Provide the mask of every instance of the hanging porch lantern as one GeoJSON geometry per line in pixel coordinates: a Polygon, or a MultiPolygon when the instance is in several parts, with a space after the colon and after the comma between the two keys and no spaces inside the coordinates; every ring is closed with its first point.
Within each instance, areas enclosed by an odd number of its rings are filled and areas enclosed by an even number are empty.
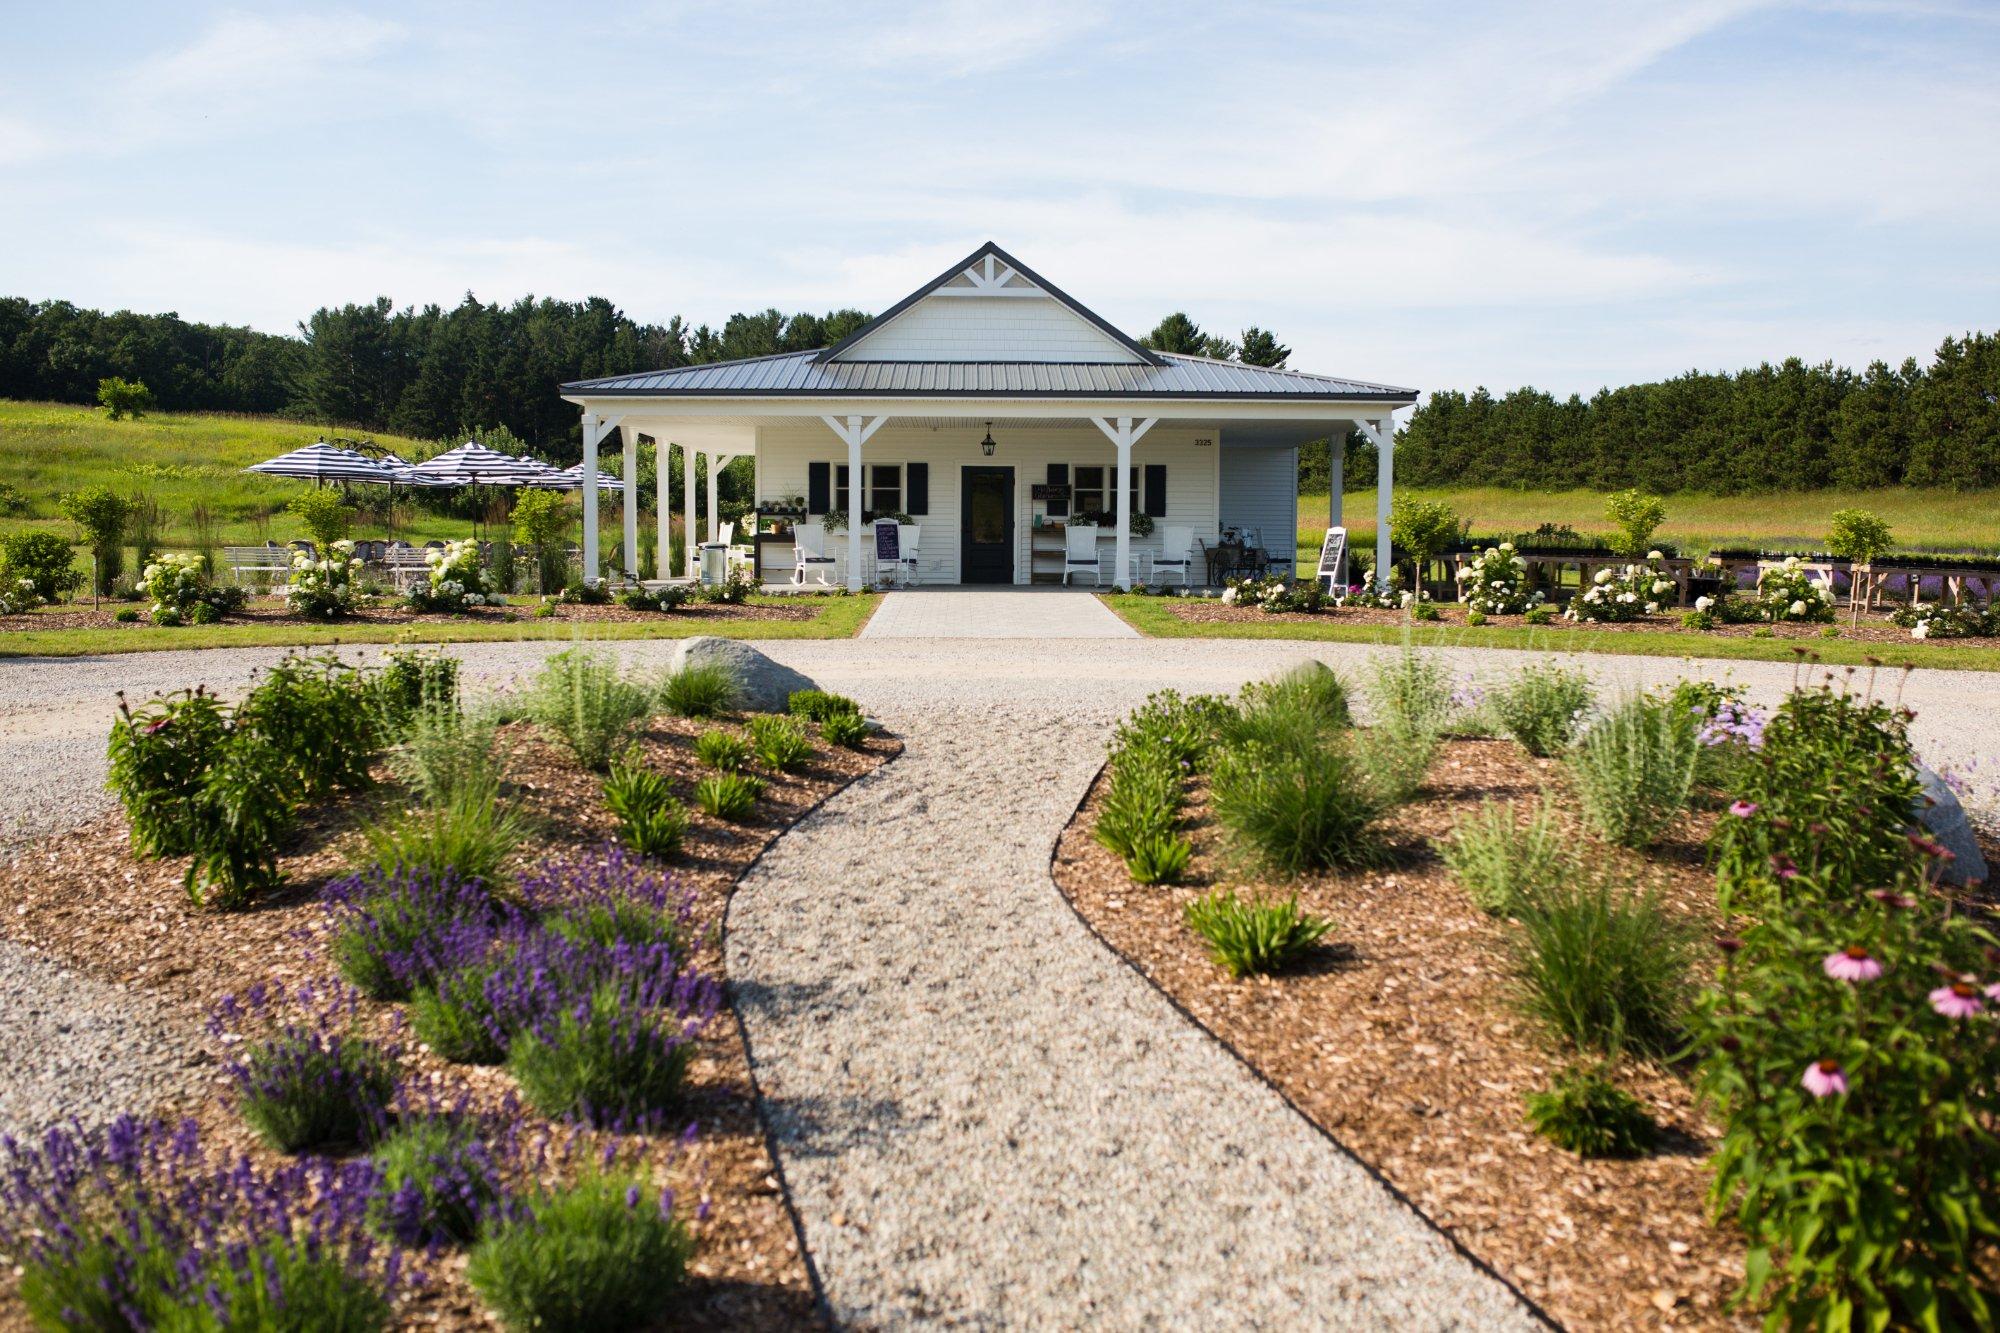
{"type": "Polygon", "coordinates": [[[986,433],[980,444],[983,455],[989,457],[994,456],[997,445],[991,434],[991,424],[989,420],[986,424],[986,433]]]}

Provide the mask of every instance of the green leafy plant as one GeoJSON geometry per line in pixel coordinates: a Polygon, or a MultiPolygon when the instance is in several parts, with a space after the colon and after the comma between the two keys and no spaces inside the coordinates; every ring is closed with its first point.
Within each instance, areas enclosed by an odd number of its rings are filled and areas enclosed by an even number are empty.
{"type": "Polygon", "coordinates": [[[413,1034],[441,1058],[454,1063],[487,1066],[507,1060],[512,1033],[498,997],[508,981],[509,959],[504,950],[468,959],[460,959],[414,991],[407,1011],[413,1034]]]}
{"type": "Polygon", "coordinates": [[[695,1244],[685,1225],[673,1216],[669,1199],[654,1200],[644,1180],[595,1173],[566,1188],[531,1198],[521,1210],[492,1227],[471,1253],[466,1277],[508,1328],[553,1333],[593,1333],[597,1330],[644,1327],[672,1308],[695,1244]]]}
{"type": "Polygon", "coordinates": [[[1569,753],[1567,764],[1585,817],[1606,839],[1626,847],[1644,847],[1655,841],[1687,805],[1693,782],[1698,748],[1695,738],[1665,702],[1636,692],[1618,703],[1587,732],[1569,753]]]}
{"type": "Polygon", "coordinates": [[[1142,844],[1170,837],[1176,826],[1183,795],[1181,785],[1182,770],[1162,745],[1131,744],[1115,752],[1108,767],[1104,799],[1099,808],[1093,834],[1097,842],[1129,862],[1142,844]]]}
{"type": "Polygon", "coordinates": [[[1526,1094],[1527,1119],[1535,1131],[1566,1150],[1588,1158],[1629,1158],[1644,1155],[1655,1143],[1659,1127],[1639,1100],[1620,1088],[1600,1069],[1571,1067],[1559,1072],[1549,1090],[1526,1094]]]}
{"type": "Polygon", "coordinates": [[[776,772],[794,772],[804,767],[814,753],[814,746],[800,723],[788,717],[771,715],[758,715],[750,719],[749,727],[758,762],[776,772]]]}
{"type": "Polygon", "coordinates": [[[1645,553],[1652,535],[1666,517],[1665,505],[1661,498],[1633,489],[1611,494],[1607,499],[1606,516],[1621,530],[1611,543],[1615,553],[1634,559],[1645,553]]]}
{"type": "Polygon", "coordinates": [[[1224,728],[1238,715],[1228,701],[1214,695],[1183,696],[1172,690],[1153,693],[1144,704],[1120,723],[1112,738],[1113,752],[1144,746],[1157,749],[1175,763],[1195,770],[1200,769],[1224,728]]]}
{"type": "Polygon", "coordinates": [[[314,799],[338,790],[357,790],[370,784],[369,763],[380,748],[379,721],[373,685],[364,673],[331,655],[309,656],[290,654],[268,670],[236,709],[236,725],[254,729],[269,741],[278,756],[283,778],[304,799],[314,799]]]}
{"type": "Polygon", "coordinates": [[[710,729],[697,736],[694,747],[698,760],[708,767],[727,772],[736,772],[746,767],[751,757],[752,747],[748,741],[736,735],[716,729],[710,729]]]}
{"type": "Polygon", "coordinates": [[[1387,806],[1347,738],[1318,736],[1285,744],[1257,743],[1222,748],[1212,760],[1210,794],[1214,814],[1239,851],[1273,872],[1290,875],[1333,867],[1372,864],[1382,856],[1383,844],[1376,825],[1387,806]]]}
{"type": "Polygon", "coordinates": [[[614,764],[603,786],[607,805],[621,822],[621,840],[639,855],[664,858],[675,854],[684,841],[689,821],[686,809],[673,796],[668,778],[630,758],[614,764]]]}
{"type": "Polygon", "coordinates": [[[1512,805],[1486,800],[1476,810],[1459,819],[1449,837],[1436,843],[1438,852],[1455,879],[1482,910],[1498,915],[1512,915],[1577,872],[1574,856],[1546,799],[1530,809],[1524,822],[1512,805]]]}
{"type": "Polygon", "coordinates": [[[43,602],[55,602],[72,596],[86,584],[87,578],[74,564],[74,551],[69,543],[52,532],[30,531],[12,533],[0,539],[0,588],[14,587],[23,579],[28,580],[36,597],[43,602]]]}
{"type": "Polygon", "coordinates": [[[1445,502],[1418,499],[1407,495],[1397,495],[1393,502],[1390,516],[1391,538],[1394,546],[1407,554],[1416,567],[1419,581],[1412,587],[1421,587],[1425,570],[1462,534],[1463,526],[1456,512],[1445,502]]]}
{"type": "Polygon", "coordinates": [[[1372,660],[1367,690],[1374,726],[1410,743],[1431,744],[1446,731],[1456,710],[1451,673],[1442,661],[1405,643],[1399,651],[1372,660]]]}
{"type": "Polygon", "coordinates": [[[1555,609],[1551,604],[1544,603],[1529,608],[1524,617],[1526,623],[1535,626],[1545,626],[1553,624],[1557,614],[1555,609]]]}
{"type": "Polygon", "coordinates": [[[581,765],[593,772],[603,773],[635,729],[653,710],[649,691],[622,676],[615,659],[575,647],[551,656],[528,693],[528,711],[534,722],[560,738],[581,765]]]}
{"type": "Polygon", "coordinates": [[[821,737],[830,743],[844,748],[857,749],[864,747],[870,731],[867,721],[858,713],[834,713],[820,722],[821,737]]]}
{"type": "Polygon", "coordinates": [[[720,664],[689,664],[665,676],[660,683],[658,695],[661,706],[677,716],[692,718],[717,718],[734,711],[739,705],[741,691],[735,676],[720,664]]]}
{"type": "Polygon", "coordinates": [[[375,680],[375,700],[392,732],[406,727],[419,712],[431,709],[456,713],[459,707],[460,659],[435,649],[397,648],[383,654],[375,680]]]}
{"type": "Polygon", "coordinates": [[[858,702],[848,697],[815,689],[793,691],[788,697],[788,713],[818,724],[834,714],[861,714],[858,702]]]}
{"type": "Polygon", "coordinates": [[[1172,834],[1150,834],[1139,840],[1126,857],[1126,867],[1134,882],[1142,884],[1173,884],[1184,878],[1191,864],[1194,848],[1188,839],[1172,834]]]}
{"type": "Polygon", "coordinates": [[[495,748],[496,724],[492,714],[468,712],[441,698],[432,698],[411,714],[401,728],[401,738],[388,752],[389,767],[396,778],[427,804],[446,803],[458,788],[469,783],[486,790],[498,790],[500,758],[495,748]]]}
{"type": "Polygon", "coordinates": [[[1501,727],[1532,754],[1545,758],[1565,750],[1578,732],[1595,696],[1589,677],[1582,672],[1549,665],[1532,665],[1522,670],[1503,685],[1487,694],[1485,701],[1490,714],[1501,727]]]}
{"type": "Polygon", "coordinates": [[[694,790],[695,799],[702,809],[711,816],[731,822],[742,822],[753,812],[764,785],[760,779],[744,773],[718,773],[699,779],[694,790]]]}
{"type": "Polygon", "coordinates": [[[536,549],[537,591],[544,594],[560,591],[566,580],[568,555],[562,546],[575,516],[564,494],[551,490],[529,488],[519,492],[509,519],[513,531],[536,549]]]}
{"type": "Polygon", "coordinates": [[[1547,887],[1520,906],[1522,928],[1516,951],[1518,998],[1523,1011],[1578,1048],[1614,1054],[1626,1050],[1660,1057],[1671,1053],[1682,1043],[1689,982],[1691,931],[1650,893],[1624,888],[1600,876],[1572,876],[1547,887]]]}
{"type": "Polygon", "coordinates": [[[450,874],[494,884],[503,882],[503,869],[528,833],[528,822],[512,805],[501,798],[499,772],[490,768],[480,773],[463,773],[437,801],[412,809],[400,809],[366,823],[361,830],[362,847],[355,857],[357,869],[391,876],[400,873],[424,873],[438,878],[450,874]]]}
{"type": "Polygon", "coordinates": [[[93,554],[95,565],[94,589],[99,596],[109,596],[115,591],[123,566],[123,539],[131,508],[129,500],[102,486],[94,486],[65,494],[58,500],[58,510],[76,525],[93,554]]]}
{"type": "Polygon", "coordinates": [[[678,1104],[695,1048],[692,1040],[660,1040],[649,1029],[666,1020],[641,1010],[628,985],[610,981],[597,987],[584,1002],[570,1005],[546,1022],[515,1036],[508,1050],[508,1067],[520,1084],[524,1101],[543,1114],[610,1124],[642,1122],[678,1104]]]}
{"type": "Polygon", "coordinates": [[[1276,973],[1296,964],[1332,929],[1332,921],[1302,911],[1296,898],[1275,902],[1241,900],[1233,890],[1217,890],[1186,904],[1183,915],[1187,925],[1207,942],[1213,960],[1235,979],[1253,973],[1276,973]]]}
{"type": "Polygon", "coordinates": [[[338,488],[315,488],[299,492],[287,505],[288,512],[299,521],[323,553],[329,550],[335,542],[347,538],[352,526],[354,512],[338,488]]]}

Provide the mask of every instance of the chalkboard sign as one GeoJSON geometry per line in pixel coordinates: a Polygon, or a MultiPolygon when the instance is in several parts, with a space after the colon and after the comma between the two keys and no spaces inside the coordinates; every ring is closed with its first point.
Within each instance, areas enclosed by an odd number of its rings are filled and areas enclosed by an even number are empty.
{"type": "Polygon", "coordinates": [[[896,561],[900,559],[899,528],[894,521],[880,521],[875,524],[875,554],[878,561],[896,561]]]}
{"type": "Polygon", "coordinates": [[[1031,500],[1068,502],[1072,495],[1072,487],[1067,484],[1052,484],[1036,483],[1031,485],[1031,500]]]}
{"type": "Polygon", "coordinates": [[[1317,576],[1329,580],[1329,592],[1343,586],[1347,535],[1344,526],[1329,527],[1325,535],[1317,566],[1317,576]]]}

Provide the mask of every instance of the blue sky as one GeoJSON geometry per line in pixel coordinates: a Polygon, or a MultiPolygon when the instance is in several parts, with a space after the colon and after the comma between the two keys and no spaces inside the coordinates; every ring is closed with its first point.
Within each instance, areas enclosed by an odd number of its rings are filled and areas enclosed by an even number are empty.
{"type": "Polygon", "coordinates": [[[641,320],[718,321],[736,309],[881,308],[990,238],[1135,335],[1176,307],[1215,331],[1264,324],[1294,347],[1294,366],[1428,388],[1535,383],[1561,392],[1793,354],[1851,364],[1929,353],[1943,335],[2000,321],[2000,3],[1889,3],[1179,4],[1046,0],[918,5],[725,2],[615,6],[398,3],[378,6],[44,5],[0,0],[10,75],[0,95],[0,292],[289,330],[316,306],[389,295],[398,303],[604,294],[641,320]]]}

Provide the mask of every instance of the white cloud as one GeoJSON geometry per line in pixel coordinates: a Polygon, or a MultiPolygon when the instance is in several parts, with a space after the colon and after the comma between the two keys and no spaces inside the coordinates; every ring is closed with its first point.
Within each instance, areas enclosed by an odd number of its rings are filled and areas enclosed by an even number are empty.
{"type": "Polygon", "coordinates": [[[945,3],[921,7],[892,23],[853,25],[853,15],[843,7],[830,11],[837,22],[857,34],[832,59],[836,65],[847,59],[867,67],[925,71],[931,74],[960,75],[991,71],[1022,61],[1081,36],[1104,21],[1100,6],[1092,0],[1020,0],[1002,7],[987,0],[949,0],[945,3]]]}

